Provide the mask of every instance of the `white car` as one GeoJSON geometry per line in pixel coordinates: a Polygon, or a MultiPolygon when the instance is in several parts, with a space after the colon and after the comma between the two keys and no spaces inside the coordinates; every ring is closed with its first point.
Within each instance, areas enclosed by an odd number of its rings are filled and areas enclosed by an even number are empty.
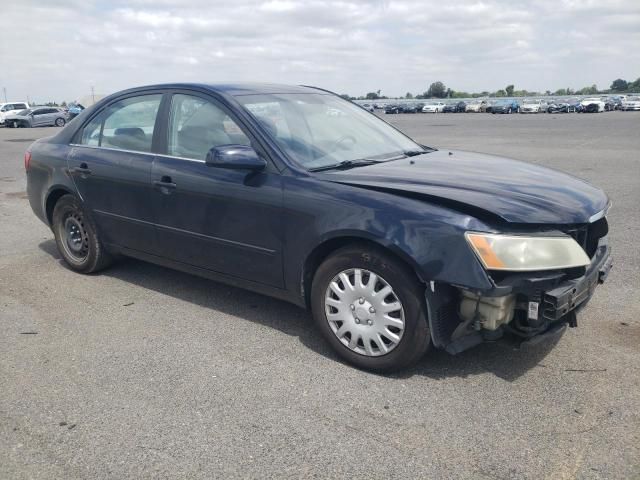
{"type": "Polygon", "coordinates": [[[488,104],[487,101],[483,100],[481,101],[477,100],[475,101],[471,101],[473,102],[467,104],[465,108],[465,112],[482,112],[486,111],[486,108],[488,104]]]}
{"type": "Polygon", "coordinates": [[[627,98],[622,101],[622,107],[621,109],[625,111],[640,110],[640,97],[636,96],[632,96],[627,98]]]}
{"type": "Polygon", "coordinates": [[[582,108],[586,108],[588,105],[595,104],[598,106],[598,112],[602,112],[605,111],[605,103],[602,99],[594,97],[595,98],[588,98],[584,99],[579,103],[584,107],[582,108]]]}
{"type": "Polygon", "coordinates": [[[6,103],[0,103],[0,125],[5,125],[5,119],[8,115],[12,115],[18,112],[29,108],[28,102],[10,102],[6,103]]]}
{"type": "Polygon", "coordinates": [[[520,108],[520,113],[541,113],[546,112],[548,108],[548,104],[546,100],[540,99],[525,99],[522,104],[520,108]]]}
{"type": "Polygon", "coordinates": [[[426,104],[422,109],[423,114],[424,113],[438,113],[442,112],[445,106],[445,103],[441,102],[434,102],[432,103],[426,104]]]}

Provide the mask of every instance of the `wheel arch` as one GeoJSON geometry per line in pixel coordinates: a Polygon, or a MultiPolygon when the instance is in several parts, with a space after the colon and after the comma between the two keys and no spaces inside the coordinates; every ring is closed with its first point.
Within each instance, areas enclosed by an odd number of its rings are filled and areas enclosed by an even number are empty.
{"type": "Polygon", "coordinates": [[[381,250],[395,258],[410,269],[421,283],[426,283],[426,281],[420,274],[420,269],[414,260],[405,252],[395,245],[384,240],[351,233],[348,234],[342,234],[327,238],[316,245],[306,257],[303,263],[301,283],[302,291],[305,305],[309,308],[310,304],[311,287],[315,273],[324,260],[334,252],[341,248],[352,245],[362,245],[381,250]]]}
{"type": "Polygon", "coordinates": [[[53,212],[56,204],[59,199],[64,195],[69,194],[77,196],[75,193],[66,187],[59,185],[51,188],[47,194],[45,201],[45,217],[49,226],[53,225],[52,224],[53,212]]]}

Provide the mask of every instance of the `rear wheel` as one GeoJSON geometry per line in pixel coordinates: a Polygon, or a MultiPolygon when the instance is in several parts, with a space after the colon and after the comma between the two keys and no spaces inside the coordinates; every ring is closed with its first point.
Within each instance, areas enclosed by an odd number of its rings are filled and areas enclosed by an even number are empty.
{"type": "Polygon", "coordinates": [[[95,225],[84,209],[81,203],[75,196],[69,194],[61,197],[56,204],[53,212],[52,227],[58,249],[65,261],[73,270],[83,273],[92,273],[105,268],[113,262],[112,258],[103,246],[98,236],[95,225]]]}
{"type": "Polygon", "coordinates": [[[315,322],[329,343],[341,357],[360,368],[378,371],[391,371],[406,367],[418,361],[428,349],[430,339],[423,296],[423,289],[411,269],[382,250],[365,246],[350,246],[336,251],[319,267],[314,277],[311,295],[312,311],[315,322]]]}

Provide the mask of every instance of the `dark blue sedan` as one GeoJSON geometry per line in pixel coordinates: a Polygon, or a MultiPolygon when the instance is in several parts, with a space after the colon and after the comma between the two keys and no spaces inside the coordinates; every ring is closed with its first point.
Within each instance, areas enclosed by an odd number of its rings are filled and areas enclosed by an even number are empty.
{"type": "Polygon", "coordinates": [[[496,101],[491,107],[490,112],[494,114],[499,113],[505,114],[518,113],[520,112],[520,106],[519,102],[515,99],[502,99],[496,101]]]}
{"type": "Polygon", "coordinates": [[[219,85],[175,84],[137,88],[114,94],[85,110],[59,134],[33,143],[25,155],[29,201],[35,214],[52,229],[61,255],[71,268],[82,273],[98,272],[120,255],[135,257],[277,297],[310,309],[320,331],[343,358],[362,368],[385,371],[402,368],[418,360],[430,345],[456,353],[484,341],[503,337],[520,342],[538,341],[576,325],[576,312],[584,306],[611,269],[606,216],[610,199],[599,189],[569,175],[534,165],[483,154],[438,150],[420,145],[363,108],[319,88],[275,85],[219,85]]]}

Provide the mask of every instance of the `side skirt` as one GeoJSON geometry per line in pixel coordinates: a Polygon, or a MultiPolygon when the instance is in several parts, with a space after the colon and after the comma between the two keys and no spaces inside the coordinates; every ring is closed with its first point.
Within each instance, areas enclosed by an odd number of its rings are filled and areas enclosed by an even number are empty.
{"type": "Polygon", "coordinates": [[[232,286],[248,290],[292,303],[306,310],[306,305],[303,298],[286,290],[273,287],[259,283],[228,275],[184,263],[178,262],[155,255],[111,244],[105,245],[109,251],[115,254],[119,254],[187,273],[195,275],[232,286]]]}

